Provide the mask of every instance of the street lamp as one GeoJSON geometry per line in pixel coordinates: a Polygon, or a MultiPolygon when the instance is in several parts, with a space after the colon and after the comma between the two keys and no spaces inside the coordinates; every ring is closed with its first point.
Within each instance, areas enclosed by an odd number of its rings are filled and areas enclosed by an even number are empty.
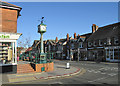
{"type": "Polygon", "coordinates": [[[45,63],[46,61],[46,54],[44,53],[43,40],[43,33],[47,32],[46,31],[46,26],[43,22],[44,17],[42,17],[41,24],[38,25],[38,33],[42,34],[41,35],[40,42],[41,40],[40,44],[41,42],[40,47],[40,63],[45,63]]]}

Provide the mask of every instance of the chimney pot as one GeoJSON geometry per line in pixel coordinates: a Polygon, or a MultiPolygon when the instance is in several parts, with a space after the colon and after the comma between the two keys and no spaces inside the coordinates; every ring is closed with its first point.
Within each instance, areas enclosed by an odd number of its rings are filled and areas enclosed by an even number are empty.
{"type": "Polygon", "coordinates": [[[74,39],[78,38],[77,37],[75,32],[74,35],[74,39]]]}
{"type": "Polygon", "coordinates": [[[67,32],[67,41],[69,41],[69,34],[67,32]]]}
{"type": "Polygon", "coordinates": [[[92,32],[93,34],[96,30],[97,32],[98,26],[96,24],[92,24],[92,32]]]}
{"type": "Polygon", "coordinates": [[[57,44],[58,41],[58,37],[56,37],[55,41],[57,44]]]}

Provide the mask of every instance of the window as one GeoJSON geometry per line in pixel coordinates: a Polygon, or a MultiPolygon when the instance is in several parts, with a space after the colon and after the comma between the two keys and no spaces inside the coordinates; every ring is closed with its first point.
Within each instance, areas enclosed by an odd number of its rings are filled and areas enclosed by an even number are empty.
{"type": "Polygon", "coordinates": [[[107,45],[111,45],[111,39],[109,38],[107,38],[107,45]]]}
{"type": "Polygon", "coordinates": [[[51,46],[49,44],[49,52],[51,50],[51,46]]]}
{"type": "Polygon", "coordinates": [[[88,47],[91,47],[92,45],[92,43],[90,42],[88,42],[88,47]]]}
{"type": "Polygon", "coordinates": [[[53,50],[55,50],[55,46],[53,46],[53,50]]]}
{"type": "Polygon", "coordinates": [[[83,47],[83,43],[81,41],[79,44],[80,49],[81,48],[83,47]]]}
{"type": "Polygon", "coordinates": [[[74,44],[71,44],[71,49],[74,49],[74,44]]]}
{"type": "Polygon", "coordinates": [[[99,46],[102,46],[102,42],[103,41],[99,40],[99,46]]]}
{"type": "Polygon", "coordinates": [[[114,44],[117,45],[119,44],[118,37],[114,37],[114,44]]]}
{"type": "Polygon", "coordinates": [[[45,52],[47,52],[47,47],[45,47],[45,52]]]}
{"type": "Polygon", "coordinates": [[[63,46],[61,44],[61,49],[59,50],[63,51],[63,46]]]}
{"type": "Polygon", "coordinates": [[[93,46],[96,46],[97,45],[95,41],[93,42],[93,46]]]}

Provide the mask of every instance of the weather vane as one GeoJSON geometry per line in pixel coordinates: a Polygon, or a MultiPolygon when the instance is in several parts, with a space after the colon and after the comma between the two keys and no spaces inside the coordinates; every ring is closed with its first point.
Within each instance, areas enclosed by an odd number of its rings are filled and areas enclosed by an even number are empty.
{"type": "Polygon", "coordinates": [[[44,19],[44,17],[43,17],[39,20],[38,21],[42,20],[41,21],[41,25],[43,23],[44,19]]]}
{"type": "Polygon", "coordinates": [[[44,16],[43,18],[42,16],[41,25],[43,22],[44,16]]]}

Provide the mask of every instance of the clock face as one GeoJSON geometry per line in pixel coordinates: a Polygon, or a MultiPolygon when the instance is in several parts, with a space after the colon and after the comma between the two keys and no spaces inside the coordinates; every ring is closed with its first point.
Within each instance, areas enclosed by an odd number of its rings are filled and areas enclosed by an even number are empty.
{"type": "Polygon", "coordinates": [[[46,31],[46,26],[41,26],[41,31],[46,31]]]}
{"type": "Polygon", "coordinates": [[[38,25],[38,33],[45,33],[46,31],[46,25],[38,25]]]}

